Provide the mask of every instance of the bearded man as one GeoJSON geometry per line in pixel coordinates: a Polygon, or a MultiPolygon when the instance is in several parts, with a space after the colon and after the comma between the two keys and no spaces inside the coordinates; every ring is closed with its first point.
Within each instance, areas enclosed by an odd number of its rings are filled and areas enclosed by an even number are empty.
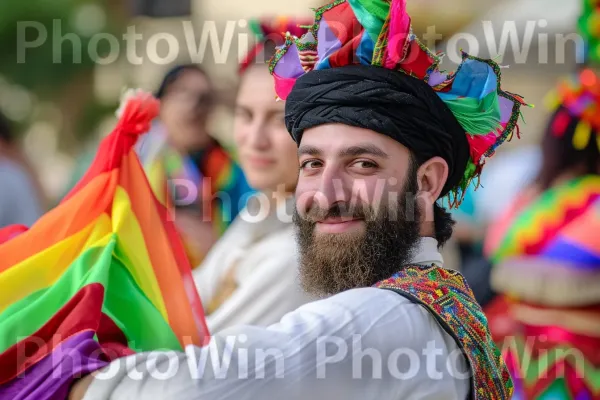
{"type": "Polygon", "coordinates": [[[303,284],[307,290],[327,297],[301,307],[268,328],[245,326],[217,332],[205,347],[188,347],[185,353],[140,354],[113,362],[106,371],[77,383],[71,398],[100,399],[247,399],[270,398],[301,399],[511,399],[512,381],[489,333],[486,320],[461,274],[444,269],[438,249],[451,235],[453,222],[448,213],[435,202],[446,195],[453,205],[458,204],[465,189],[480,173],[484,160],[512,133],[523,99],[500,89],[498,65],[466,55],[458,72],[448,75],[438,70],[439,58],[424,48],[412,34],[404,0],[340,0],[316,10],[316,22],[302,38],[289,36],[270,64],[279,98],[286,99],[285,122],[298,147],[300,168],[294,218],[297,228],[303,284]]]}

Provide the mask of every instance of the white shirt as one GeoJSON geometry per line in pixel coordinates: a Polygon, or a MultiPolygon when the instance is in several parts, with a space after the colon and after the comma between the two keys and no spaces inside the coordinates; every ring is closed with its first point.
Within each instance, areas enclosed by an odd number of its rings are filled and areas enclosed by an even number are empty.
{"type": "MultiPolygon", "coordinates": [[[[240,326],[224,330],[213,336],[208,346],[202,347],[189,346],[184,353],[139,354],[115,361],[93,380],[84,400],[109,399],[115,400],[136,399],[224,400],[269,399],[302,400],[374,400],[389,399],[450,400],[467,398],[470,386],[467,364],[455,341],[444,331],[432,315],[421,306],[392,291],[375,288],[360,288],[347,291],[303,306],[283,317],[280,322],[267,327],[240,326]]],[[[441,259],[435,240],[423,239],[413,262],[424,263],[441,259]]]]}
{"type": "Polygon", "coordinates": [[[205,308],[211,303],[228,275],[232,273],[236,286],[235,291],[214,311],[205,318],[210,332],[214,334],[228,327],[247,324],[252,325],[267,326],[277,322],[287,313],[315,299],[304,292],[299,284],[297,244],[296,245],[291,217],[291,208],[294,204],[292,197],[288,201],[281,203],[277,209],[265,213],[265,218],[257,218],[258,214],[249,212],[245,208],[211,250],[201,265],[193,271],[194,280],[205,308]]]}

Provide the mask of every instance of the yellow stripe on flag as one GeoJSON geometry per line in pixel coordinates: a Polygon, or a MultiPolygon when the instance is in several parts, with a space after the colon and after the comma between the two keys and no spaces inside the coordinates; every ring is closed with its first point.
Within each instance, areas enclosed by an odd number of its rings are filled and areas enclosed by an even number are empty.
{"type": "Polygon", "coordinates": [[[142,231],[134,213],[133,213],[129,197],[125,190],[118,185],[115,192],[112,214],[113,231],[117,234],[117,251],[123,253],[129,262],[124,263],[136,282],[163,316],[166,321],[168,321],[167,310],[161,293],[160,288],[151,263],[142,231]]]}
{"type": "Polygon", "coordinates": [[[38,291],[52,286],[65,272],[77,257],[88,248],[105,246],[111,238],[111,226],[109,218],[106,214],[101,214],[97,219],[75,234],[32,256],[17,264],[0,274],[0,313],[12,304],[38,291]]]}
{"type": "Polygon", "coordinates": [[[166,196],[167,190],[167,176],[166,171],[163,164],[158,161],[154,161],[151,165],[147,167],[147,172],[148,180],[151,186],[152,190],[154,194],[161,204],[166,205],[167,200],[166,196]]]}

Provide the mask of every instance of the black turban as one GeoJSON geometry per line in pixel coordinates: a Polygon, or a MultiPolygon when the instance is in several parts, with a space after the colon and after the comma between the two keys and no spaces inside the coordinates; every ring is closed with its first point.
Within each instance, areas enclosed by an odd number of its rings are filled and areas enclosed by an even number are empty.
{"type": "Polygon", "coordinates": [[[442,157],[449,165],[449,176],[440,196],[444,196],[458,184],[462,178],[469,158],[469,147],[465,132],[450,110],[427,83],[400,72],[378,67],[359,65],[352,65],[343,67],[311,71],[298,79],[286,100],[285,115],[286,127],[298,145],[305,129],[329,123],[338,123],[372,130],[388,136],[404,145],[413,152],[418,160],[424,161],[436,156],[442,157]]]}

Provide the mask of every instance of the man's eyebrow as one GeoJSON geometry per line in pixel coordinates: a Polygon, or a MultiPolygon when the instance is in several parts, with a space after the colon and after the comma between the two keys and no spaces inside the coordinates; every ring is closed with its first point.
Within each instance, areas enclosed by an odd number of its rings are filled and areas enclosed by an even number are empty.
{"type": "Polygon", "coordinates": [[[354,157],[364,155],[371,155],[386,159],[390,157],[385,151],[374,145],[366,143],[349,147],[341,150],[338,154],[339,157],[354,157]]]}
{"type": "Polygon", "coordinates": [[[317,156],[321,154],[321,151],[316,147],[308,145],[304,145],[299,147],[298,152],[298,156],[305,155],[313,156],[317,156]]]}

